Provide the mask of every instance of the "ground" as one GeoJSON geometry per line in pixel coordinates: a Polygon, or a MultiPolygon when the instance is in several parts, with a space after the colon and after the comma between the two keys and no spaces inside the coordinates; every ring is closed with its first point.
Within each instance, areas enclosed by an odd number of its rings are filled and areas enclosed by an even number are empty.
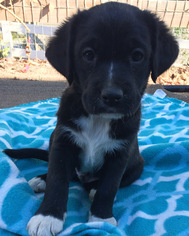
{"type": "Polygon", "coordinates": [[[65,80],[63,76],[59,73],[46,61],[38,60],[39,59],[31,60],[29,61],[25,59],[5,58],[1,58],[0,61],[0,78],[3,79],[22,79],[27,80],[48,81],[58,81],[65,80]]]}
{"type": "MultiPolygon", "coordinates": [[[[42,61],[37,59],[35,60],[31,60],[29,61],[25,59],[5,58],[1,58],[0,61],[0,78],[5,79],[23,79],[27,80],[48,81],[60,81],[65,80],[63,76],[56,71],[47,61],[42,61]]],[[[165,85],[189,85],[189,66],[184,66],[180,67],[172,66],[170,69],[160,76],[158,77],[157,82],[157,83],[165,85]]],[[[149,84],[153,84],[152,80],[150,78],[149,83],[149,84]]]]}

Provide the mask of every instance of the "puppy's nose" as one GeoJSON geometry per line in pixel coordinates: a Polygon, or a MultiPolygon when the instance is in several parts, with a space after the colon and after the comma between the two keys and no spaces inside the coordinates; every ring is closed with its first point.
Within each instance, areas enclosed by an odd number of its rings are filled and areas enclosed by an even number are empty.
{"type": "Polygon", "coordinates": [[[108,105],[114,105],[122,100],[123,96],[123,91],[121,89],[115,88],[105,88],[107,89],[103,89],[101,93],[101,96],[104,103],[108,105]]]}

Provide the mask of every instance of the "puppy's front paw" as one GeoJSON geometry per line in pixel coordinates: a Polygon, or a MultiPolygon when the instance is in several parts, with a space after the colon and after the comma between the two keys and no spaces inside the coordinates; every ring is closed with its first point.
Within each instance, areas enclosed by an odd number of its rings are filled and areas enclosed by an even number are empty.
{"type": "Polygon", "coordinates": [[[44,192],[46,187],[46,182],[42,179],[39,177],[34,177],[36,178],[32,178],[28,183],[33,190],[33,191],[37,193],[44,192]]]}
{"type": "Polygon", "coordinates": [[[89,217],[88,223],[89,222],[106,222],[111,224],[115,226],[117,226],[117,222],[115,218],[114,217],[106,218],[105,219],[97,217],[93,215],[92,216],[90,212],[89,217]]]}
{"type": "MultiPolygon", "coordinates": [[[[38,215],[36,215],[31,218],[27,226],[28,231],[29,235],[34,236],[53,236],[59,233],[63,228],[64,220],[61,220],[56,218],[52,216],[44,216],[40,214],[38,215]]],[[[65,220],[66,213],[64,214],[64,218],[65,220]]]]}

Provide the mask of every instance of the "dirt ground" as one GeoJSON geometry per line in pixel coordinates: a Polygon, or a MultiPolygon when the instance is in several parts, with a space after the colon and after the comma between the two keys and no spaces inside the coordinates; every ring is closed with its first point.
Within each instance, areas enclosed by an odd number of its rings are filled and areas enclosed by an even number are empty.
{"type": "Polygon", "coordinates": [[[63,76],[54,69],[47,61],[43,61],[38,59],[32,60],[29,61],[25,59],[20,59],[10,58],[6,57],[8,58],[1,58],[0,61],[0,78],[5,79],[14,79],[27,80],[48,81],[60,81],[65,80],[63,76]]]}
{"type": "MultiPolygon", "coordinates": [[[[37,59],[35,60],[31,60],[29,61],[25,59],[5,58],[1,58],[0,61],[0,78],[5,79],[17,79],[44,81],[61,81],[65,80],[63,76],[58,73],[47,61],[42,61],[37,59]]],[[[170,69],[160,76],[159,77],[158,76],[157,83],[165,85],[189,85],[189,66],[178,67],[172,66],[170,69]]],[[[150,78],[149,80],[149,84],[153,84],[152,80],[150,78]]]]}

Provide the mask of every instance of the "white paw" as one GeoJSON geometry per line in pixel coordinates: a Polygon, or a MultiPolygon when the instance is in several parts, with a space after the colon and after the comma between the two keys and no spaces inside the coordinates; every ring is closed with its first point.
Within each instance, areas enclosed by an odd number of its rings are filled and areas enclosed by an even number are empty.
{"type": "MultiPolygon", "coordinates": [[[[28,223],[27,227],[29,235],[34,236],[53,236],[59,233],[63,228],[64,220],[61,220],[56,218],[52,216],[44,216],[40,214],[32,217],[28,223]]],[[[64,218],[65,220],[66,213],[64,214],[64,218]]]]}
{"type": "Polygon", "coordinates": [[[36,177],[32,179],[28,182],[30,186],[33,190],[33,191],[37,193],[42,192],[44,192],[46,187],[46,182],[39,177],[36,177]]]}
{"type": "Polygon", "coordinates": [[[104,219],[102,218],[97,217],[93,215],[92,216],[90,212],[89,217],[88,223],[89,222],[106,222],[111,224],[115,226],[117,226],[117,222],[115,218],[113,217],[104,219]]]}

